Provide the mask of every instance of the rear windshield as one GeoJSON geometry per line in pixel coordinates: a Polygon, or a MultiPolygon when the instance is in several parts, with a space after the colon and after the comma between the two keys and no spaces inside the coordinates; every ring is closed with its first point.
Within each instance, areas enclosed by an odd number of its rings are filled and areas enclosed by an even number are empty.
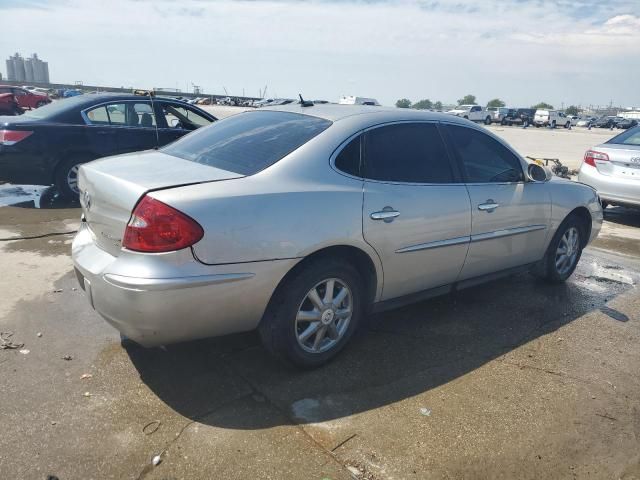
{"type": "Polygon", "coordinates": [[[629,129],[606,142],[610,144],[637,145],[640,145],[640,126],[629,129]]]}
{"type": "Polygon", "coordinates": [[[272,165],[319,134],[331,125],[330,121],[310,116],[287,112],[261,111],[235,115],[198,130],[190,134],[162,149],[163,152],[181,158],[243,175],[252,175],[272,165]]]}
{"type": "Polygon", "coordinates": [[[36,109],[25,112],[23,116],[36,119],[52,119],[58,115],[67,113],[69,110],[74,108],[87,102],[87,96],[83,95],[78,95],[78,96],[57,100],[51,103],[36,109]]]}

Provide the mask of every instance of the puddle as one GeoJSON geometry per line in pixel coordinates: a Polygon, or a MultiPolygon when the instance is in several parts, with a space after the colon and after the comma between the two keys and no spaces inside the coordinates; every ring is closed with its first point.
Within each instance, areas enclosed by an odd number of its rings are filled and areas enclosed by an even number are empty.
{"type": "Polygon", "coordinates": [[[76,200],[70,200],[63,198],[55,187],[51,186],[26,185],[0,184],[0,207],[10,206],[24,208],[42,209],[73,208],[79,208],[79,202],[76,200]]]}

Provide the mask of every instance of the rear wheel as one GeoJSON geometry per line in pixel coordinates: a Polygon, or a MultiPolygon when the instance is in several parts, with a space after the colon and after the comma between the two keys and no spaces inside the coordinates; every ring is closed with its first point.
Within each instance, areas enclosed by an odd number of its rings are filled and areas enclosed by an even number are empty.
{"type": "Polygon", "coordinates": [[[259,330],[265,348],[275,355],[303,368],[314,368],[326,363],[338,354],[350,339],[357,328],[363,311],[363,282],[357,270],[349,264],[335,260],[326,260],[310,263],[284,281],[276,292],[261,324],[259,330]]]}
{"type": "Polygon", "coordinates": [[[78,182],[78,175],[79,167],[88,160],[77,157],[73,157],[64,161],[57,167],[55,177],[55,184],[62,196],[68,199],[77,199],[79,195],[78,182]]]}
{"type": "Polygon", "coordinates": [[[492,123],[490,115],[489,117],[488,115],[485,119],[485,125],[490,125],[492,123]]]}
{"type": "Polygon", "coordinates": [[[586,244],[586,229],[584,224],[577,215],[571,215],[560,225],[549,246],[544,259],[534,272],[538,276],[552,283],[559,283],[563,282],[572,275],[582,254],[583,245],[586,244]]]}
{"type": "Polygon", "coordinates": [[[570,125],[570,122],[567,122],[564,126],[565,129],[569,129],[570,125]]]}
{"type": "Polygon", "coordinates": [[[551,128],[554,129],[556,128],[556,123],[554,120],[551,124],[551,128]]]}
{"type": "Polygon", "coordinates": [[[42,107],[42,106],[46,105],[46,102],[42,101],[40,101],[36,103],[35,107],[38,108],[42,107]]]}

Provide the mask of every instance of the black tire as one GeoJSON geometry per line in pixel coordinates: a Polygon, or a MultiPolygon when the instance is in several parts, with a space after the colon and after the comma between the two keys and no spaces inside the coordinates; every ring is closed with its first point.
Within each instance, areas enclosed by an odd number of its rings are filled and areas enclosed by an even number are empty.
{"type": "Polygon", "coordinates": [[[556,127],[556,123],[554,120],[551,124],[551,129],[555,129],[556,127]]]}
{"type": "Polygon", "coordinates": [[[300,368],[316,368],[333,359],[346,345],[357,329],[364,311],[363,280],[357,269],[350,264],[337,259],[318,259],[293,272],[277,289],[258,328],[264,347],[272,354],[300,368]],[[316,353],[308,352],[299,344],[296,328],[296,317],[309,292],[320,283],[331,278],[338,279],[348,287],[351,293],[351,303],[352,314],[344,332],[337,342],[328,350],[316,353]]]}
{"type": "Polygon", "coordinates": [[[492,122],[490,116],[487,116],[485,119],[485,125],[490,125],[492,122]]]}
{"type": "Polygon", "coordinates": [[[468,116],[464,116],[463,118],[468,120],[468,116]]]}
{"type": "Polygon", "coordinates": [[[564,126],[565,129],[569,129],[570,125],[570,122],[567,122],[564,126]]]}
{"type": "Polygon", "coordinates": [[[47,103],[43,101],[40,101],[36,103],[35,108],[39,108],[47,104],[47,103]]]}
{"type": "Polygon", "coordinates": [[[507,124],[506,120],[502,119],[500,123],[503,127],[504,126],[507,124]]]}
{"type": "Polygon", "coordinates": [[[586,243],[587,229],[582,219],[576,215],[570,215],[562,222],[551,241],[544,257],[540,263],[533,271],[535,275],[550,283],[561,283],[567,280],[573,273],[581,257],[583,248],[586,243]],[[578,232],[577,246],[575,259],[567,271],[560,271],[556,264],[556,258],[559,246],[566,233],[573,228],[578,232]]]}
{"type": "MultiPolygon", "coordinates": [[[[70,200],[78,199],[79,193],[70,183],[71,172],[73,168],[87,162],[88,160],[84,158],[75,156],[63,161],[57,166],[55,173],[55,184],[61,196],[70,200]]],[[[76,175],[76,183],[77,181],[77,173],[76,175]]]]}

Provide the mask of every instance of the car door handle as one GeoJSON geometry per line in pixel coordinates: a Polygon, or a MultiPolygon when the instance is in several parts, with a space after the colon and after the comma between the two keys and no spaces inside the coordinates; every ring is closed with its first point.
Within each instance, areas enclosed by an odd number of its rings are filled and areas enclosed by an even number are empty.
{"type": "Polygon", "coordinates": [[[371,213],[370,218],[374,220],[384,220],[385,222],[389,222],[400,215],[400,212],[390,209],[386,209],[381,211],[371,213]]]}
{"type": "Polygon", "coordinates": [[[478,205],[478,210],[485,211],[489,213],[493,212],[494,210],[500,206],[500,205],[493,200],[489,199],[484,203],[478,205]]]}

